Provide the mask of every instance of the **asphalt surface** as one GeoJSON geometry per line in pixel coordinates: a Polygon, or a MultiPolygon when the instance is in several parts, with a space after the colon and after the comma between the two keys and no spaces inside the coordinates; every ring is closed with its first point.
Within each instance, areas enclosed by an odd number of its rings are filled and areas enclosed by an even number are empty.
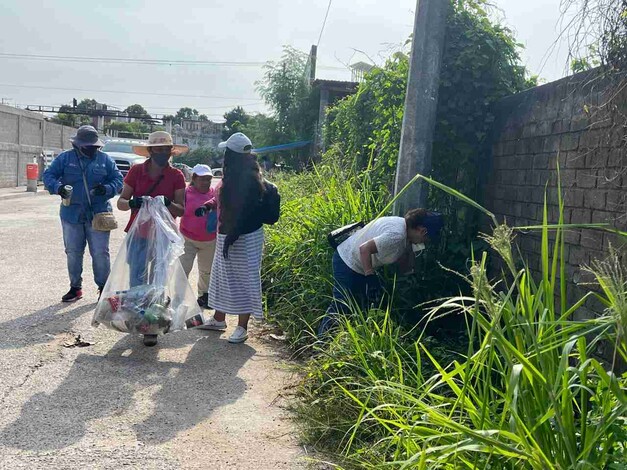
{"type": "MultiPolygon", "coordinates": [[[[140,337],[89,326],[97,298],[89,255],[85,254],[84,299],[74,304],[60,304],[60,298],[69,288],[58,213],[59,198],[42,192],[26,197],[0,197],[0,469],[108,469],[131,468],[154,469],[184,469],[191,468],[291,469],[307,467],[284,405],[284,389],[294,380],[289,365],[255,326],[247,343],[230,345],[226,339],[235,326],[233,319],[226,333],[186,331],[165,335],[156,348],[144,348],[140,337]],[[71,347],[79,336],[88,346],[71,347]]],[[[112,262],[124,235],[120,228],[111,235],[112,262]]],[[[122,228],[129,215],[117,213],[122,228]]],[[[190,281],[195,290],[195,277],[190,281]]]]}

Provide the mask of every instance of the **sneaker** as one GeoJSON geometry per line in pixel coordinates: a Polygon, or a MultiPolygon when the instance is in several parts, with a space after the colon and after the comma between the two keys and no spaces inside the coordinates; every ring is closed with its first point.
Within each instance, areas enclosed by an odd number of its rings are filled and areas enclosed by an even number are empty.
{"type": "Polygon", "coordinates": [[[82,299],[82,289],[80,288],[71,287],[69,291],[62,298],[62,302],[66,302],[67,303],[76,301],[82,299]]]}
{"type": "Polygon", "coordinates": [[[156,335],[144,335],[143,340],[143,344],[148,347],[152,347],[158,344],[158,336],[156,335]]]}
{"type": "Polygon", "coordinates": [[[199,297],[198,296],[197,302],[200,308],[207,308],[208,304],[208,294],[206,293],[199,297]]]}
{"type": "Polygon", "coordinates": [[[225,321],[218,321],[212,316],[209,320],[202,325],[197,327],[197,329],[210,330],[222,330],[226,329],[227,325],[225,321]]]}
{"type": "Polygon", "coordinates": [[[229,343],[242,343],[246,341],[248,337],[247,331],[248,330],[240,326],[238,326],[228,340],[229,343]]]}

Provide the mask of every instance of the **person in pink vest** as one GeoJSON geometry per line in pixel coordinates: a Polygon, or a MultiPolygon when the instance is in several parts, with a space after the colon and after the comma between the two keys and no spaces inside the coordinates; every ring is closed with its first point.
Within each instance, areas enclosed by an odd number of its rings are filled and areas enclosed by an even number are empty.
{"type": "Polygon", "coordinates": [[[196,258],[197,260],[199,277],[198,282],[198,304],[203,308],[207,308],[208,294],[208,287],[215,250],[216,231],[210,232],[207,229],[208,210],[206,208],[206,204],[215,197],[215,191],[211,186],[213,174],[211,169],[208,165],[198,164],[193,168],[192,180],[185,193],[185,210],[180,223],[180,231],[185,239],[185,250],[180,259],[183,269],[188,277],[191,271],[196,258]]]}

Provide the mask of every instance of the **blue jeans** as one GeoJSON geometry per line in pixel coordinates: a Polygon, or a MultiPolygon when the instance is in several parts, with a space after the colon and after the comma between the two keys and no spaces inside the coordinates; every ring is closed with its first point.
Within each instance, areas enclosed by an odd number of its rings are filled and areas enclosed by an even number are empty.
{"type": "Polygon", "coordinates": [[[332,259],[333,275],[333,299],[331,304],[328,308],[325,317],[322,319],[318,328],[318,335],[321,336],[337,324],[337,318],[338,314],[344,314],[349,312],[351,305],[357,306],[363,308],[367,305],[366,288],[366,276],[360,274],[354,271],[342,260],[337,251],[335,251],[332,259]]]}
{"type": "Polygon", "coordinates": [[[127,240],[127,261],[129,265],[130,288],[149,283],[148,282],[150,268],[150,264],[148,258],[148,240],[137,236],[135,236],[127,240]]]}
{"type": "Polygon", "coordinates": [[[84,251],[87,244],[88,244],[91,257],[95,283],[100,288],[104,287],[110,273],[110,261],[109,246],[110,232],[101,231],[97,231],[92,228],[91,222],[85,222],[74,224],[62,220],[63,235],[66,255],[67,255],[67,264],[71,287],[82,288],[82,278],[84,251]]]}

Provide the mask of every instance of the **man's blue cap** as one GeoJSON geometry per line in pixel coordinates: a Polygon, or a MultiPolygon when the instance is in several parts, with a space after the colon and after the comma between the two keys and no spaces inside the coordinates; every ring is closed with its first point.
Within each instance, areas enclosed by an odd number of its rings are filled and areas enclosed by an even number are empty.
{"type": "Polygon", "coordinates": [[[441,213],[432,211],[428,211],[425,217],[424,217],[422,225],[427,229],[427,235],[430,242],[434,243],[438,241],[440,236],[441,230],[444,224],[443,217],[441,213]]]}

